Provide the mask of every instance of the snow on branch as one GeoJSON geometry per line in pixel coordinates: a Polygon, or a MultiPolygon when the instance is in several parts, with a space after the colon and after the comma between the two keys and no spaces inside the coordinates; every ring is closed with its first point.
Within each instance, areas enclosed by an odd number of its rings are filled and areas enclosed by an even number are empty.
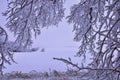
{"type": "MultiPolygon", "coordinates": [[[[115,79],[119,80],[120,79],[119,75],[120,76],[119,72],[120,70],[120,32],[120,0],[82,0],[77,4],[73,5],[71,8],[71,12],[69,16],[67,17],[68,21],[68,23],[72,23],[74,26],[73,25],[73,30],[75,33],[74,41],[79,41],[81,42],[78,53],[76,55],[80,57],[83,56],[85,60],[86,59],[86,55],[90,55],[92,56],[92,60],[91,64],[87,65],[93,69],[107,69],[112,71],[110,75],[109,73],[109,76],[106,76],[105,79],[115,79]],[[114,73],[114,71],[116,71],[119,73],[114,73]],[[115,77],[110,77],[111,75],[115,77]]],[[[97,78],[101,77],[101,78],[103,77],[99,74],[102,72],[92,71],[90,72],[94,73],[95,80],[100,80],[97,78]]],[[[104,75],[106,75],[110,72],[105,70],[103,72],[104,75]]]]}
{"type": "Polygon", "coordinates": [[[61,21],[64,16],[64,10],[65,10],[63,6],[64,0],[16,0],[12,1],[14,0],[9,0],[8,9],[7,11],[2,14],[6,16],[7,16],[8,21],[6,25],[7,25],[7,26],[10,30],[10,31],[14,32],[15,36],[17,36],[16,42],[15,40],[16,45],[27,47],[31,45],[33,43],[31,38],[34,31],[35,36],[39,35],[41,31],[41,28],[50,26],[55,25],[56,25],[61,21]]]}

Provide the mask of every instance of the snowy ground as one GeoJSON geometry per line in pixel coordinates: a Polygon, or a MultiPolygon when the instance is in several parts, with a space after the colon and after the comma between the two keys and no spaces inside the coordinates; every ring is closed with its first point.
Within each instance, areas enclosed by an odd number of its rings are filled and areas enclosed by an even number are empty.
{"type": "MultiPolygon", "coordinates": [[[[59,78],[55,77],[52,77],[48,78],[38,78],[26,79],[19,78],[13,79],[6,79],[9,80],[88,80],[86,79],[81,79],[78,77],[67,77],[59,78]]],[[[5,78],[4,80],[6,80],[5,78]]]]}
{"type": "MultiPolygon", "coordinates": [[[[1,80],[91,80],[89,79],[85,79],[84,77],[82,78],[80,77],[84,74],[82,73],[77,73],[73,71],[72,72],[68,71],[64,72],[59,72],[55,70],[51,72],[43,72],[45,73],[34,71],[34,70],[28,73],[24,73],[16,71],[17,72],[8,73],[4,74],[4,79],[0,79],[1,80]]],[[[87,77],[86,75],[85,77],[87,77]]]]}

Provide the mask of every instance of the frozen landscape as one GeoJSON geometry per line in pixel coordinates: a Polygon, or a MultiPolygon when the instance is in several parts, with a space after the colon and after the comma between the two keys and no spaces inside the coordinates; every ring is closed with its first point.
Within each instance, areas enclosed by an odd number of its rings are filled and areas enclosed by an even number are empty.
{"type": "Polygon", "coordinates": [[[0,58],[0,80],[120,80],[120,23],[120,0],[62,0],[6,0],[4,1],[0,0],[0,58]]]}

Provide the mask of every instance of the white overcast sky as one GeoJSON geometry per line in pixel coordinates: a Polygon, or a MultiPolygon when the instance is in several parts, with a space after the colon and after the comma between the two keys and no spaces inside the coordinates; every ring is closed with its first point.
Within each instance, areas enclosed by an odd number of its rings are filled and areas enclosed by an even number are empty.
{"type": "MultiPolygon", "coordinates": [[[[66,69],[66,65],[63,62],[55,61],[51,58],[56,57],[61,57],[65,58],[72,57],[73,61],[78,62],[79,58],[74,58],[75,53],[79,50],[78,49],[79,43],[73,41],[74,33],[72,31],[73,27],[64,20],[57,26],[59,27],[52,26],[54,27],[49,27],[48,29],[44,28],[42,31],[41,35],[38,36],[36,40],[34,40],[34,42],[33,46],[35,47],[39,47],[39,50],[37,52],[29,53],[16,53],[14,56],[15,60],[18,64],[7,65],[7,69],[3,70],[6,72],[17,71],[28,72],[32,70],[43,71],[48,71],[49,69],[49,68],[58,70],[62,71],[66,69]],[[42,48],[45,48],[45,52],[40,52],[41,47],[42,48]]],[[[65,14],[69,15],[68,14],[70,9],[70,6],[76,3],[78,3],[79,0],[66,0],[65,7],[67,8],[65,14]]],[[[0,0],[0,13],[4,11],[6,10],[6,0],[0,0]]],[[[4,27],[6,21],[5,17],[4,17],[0,14],[0,26],[4,27]]],[[[9,40],[12,40],[13,38],[12,34],[9,33],[9,40]]]]}

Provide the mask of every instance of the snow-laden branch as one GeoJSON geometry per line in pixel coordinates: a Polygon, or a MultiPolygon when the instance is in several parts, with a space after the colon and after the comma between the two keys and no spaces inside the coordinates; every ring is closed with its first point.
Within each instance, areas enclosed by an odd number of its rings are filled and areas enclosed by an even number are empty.
{"type": "MultiPolygon", "coordinates": [[[[105,79],[115,79],[119,80],[120,78],[120,74],[118,73],[114,73],[114,69],[115,70],[119,72],[120,70],[120,32],[120,0],[81,0],[79,3],[71,7],[71,12],[69,16],[67,18],[69,23],[72,23],[74,26],[73,30],[75,33],[74,41],[79,41],[81,42],[77,56],[82,57],[80,56],[84,56],[84,60],[86,57],[86,55],[91,55],[92,57],[92,61],[90,65],[87,66],[90,67],[93,69],[108,69],[113,70],[109,76],[106,76],[105,79]],[[109,77],[112,75],[114,77],[109,77]]],[[[96,71],[98,70],[94,71],[91,70],[91,71],[94,75],[95,79],[99,80],[99,77],[103,77],[99,74],[102,72],[96,71]]],[[[103,73],[104,75],[108,75],[109,71],[104,70],[103,73]]]]}
{"type": "Polygon", "coordinates": [[[12,1],[14,0],[9,0],[8,9],[5,13],[2,13],[6,16],[7,14],[8,18],[7,26],[10,30],[10,31],[14,32],[14,33],[17,37],[16,41],[15,42],[16,45],[20,45],[19,46],[18,48],[22,47],[20,46],[28,47],[33,43],[31,37],[32,39],[32,35],[34,31],[35,36],[40,34],[41,28],[50,26],[55,25],[56,25],[61,21],[64,16],[64,11],[65,9],[63,7],[64,0],[16,0],[12,1]]]}

